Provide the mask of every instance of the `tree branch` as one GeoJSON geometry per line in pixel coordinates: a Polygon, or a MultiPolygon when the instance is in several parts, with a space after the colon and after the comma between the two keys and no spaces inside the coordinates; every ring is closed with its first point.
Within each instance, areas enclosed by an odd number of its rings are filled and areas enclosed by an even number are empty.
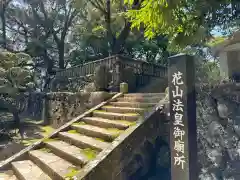
{"type": "Polygon", "coordinates": [[[103,4],[101,7],[101,5],[98,1],[94,0],[96,1],[92,0],[89,0],[92,5],[96,8],[100,10],[103,14],[104,14],[108,13],[106,11],[102,6],[104,6],[103,4]]]}

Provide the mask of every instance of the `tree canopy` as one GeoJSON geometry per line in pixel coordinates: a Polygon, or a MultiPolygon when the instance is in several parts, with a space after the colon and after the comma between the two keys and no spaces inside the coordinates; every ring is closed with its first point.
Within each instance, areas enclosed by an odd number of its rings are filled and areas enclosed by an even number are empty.
{"type": "Polygon", "coordinates": [[[22,53],[18,53],[16,54],[5,51],[6,52],[0,52],[0,60],[1,58],[0,67],[0,94],[6,94],[12,97],[17,95],[20,92],[25,92],[30,89],[34,88],[34,80],[33,73],[30,68],[33,64],[31,57],[29,55],[22,53]]]}
{"type": "Polygon", "coordinates": [[[168,56],[190,47],[191,48],[199,49],[204,46],[211,36],[211,31],[216,28],[232,31],[239,28],[239,6],[238,1],[228,0],[176,0],[172,1],[162,0],[96,0],[45,0],[41,1],[29,0],[6,0],[0,2],[0,46],[5,49],[13,53],[22,52],[29,54],[33,59],[36,68],[40,68],[46,70],[48,75],[52,75],[55,68],[64,68],[116,54],[124,54],[131,57],[144,59],[151,62],[155,62],[165,64],[168,56]]]}
{"type": "MultiPolygon", "coordinates": [[[[234,30],[239,29],[240,9],[239,1],[221,0],[176,0],[172,1],[160,0],[146,0],[142,2],[140,10],[129,10],[126,15],[132,23],[131,28],[143,28],[144,30],[145,37],[152,38],[160,34],[166,35],[169,39],[171,44],[176,47],[176,46],[185,47],[188,45],[203,43],[211,37],[211,32],[215,27],[221,28],[226,31],[234,30]]],[[[125,0],[126,5],[132,5],[134,2],[134,0],[125,0]]]]}

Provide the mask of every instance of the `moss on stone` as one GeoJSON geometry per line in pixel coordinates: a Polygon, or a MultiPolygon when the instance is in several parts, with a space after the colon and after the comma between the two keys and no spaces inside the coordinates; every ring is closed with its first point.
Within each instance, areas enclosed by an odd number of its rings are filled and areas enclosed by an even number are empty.
{"type": "Polygon", "coordinates": [[[68,133],[70,133],[74,134],[79,133],[75,130],[69,130],[68,133]]]}
{"type": "Polygon", "coordinates": [[[59,140],[59,138],[57,138],[51,139],[49,138],[42,141],[45,142],[43,143],[55,141],[59,140]]]}
{"type": "Polygon", "coordinates": [[[50,153],[52,151],[50,149],[46,148],[40,148],[42,149],[38,149],[43,152],[50,153]]]}
{"type": "Polygon", "coordinates": [[[92,112],[98,112],[102,113],[103,112],[107,112],[103,110],[95,110],[92,112]]]}
{"type": "Polygon", "coordinates": [[[141,114],[137,113],[123,113],[130,116],[139,116],[141,114]]]}
{"type": "Polygon", "coordinates": [[[74,175],[75,176],[80,172],[79,169],[71,167],[71,168],[68,169],[68,173],[66,174],[64,178],[67,180],[73,180],[74,179],[74,175]]]}
{"type": "Polygon", "coordinates": [[[72,124],[74,125],[85,125],[86,123],[82,121],[78,122],[72,124]]]}
{"type": "Polygon", "coordinates": [[[115,128],[110,128],[106,129],[111,133],[112,133],[112,134],[115,138],[119,136],[123,131],[124,130],[120,130],[115,128]]]}
{"type": "Polygon", "coordinates": [[[129,126],[136,125],[136,122],[134,120],[133,122],[122,120],[113,120],[119,122],[120,122],[124,124],[129,126]]]}
{"type": "Polygon", "coordinates": [[[28,146],[40,140],[38,139],[25,139],[20,142],[25,146],[28,146]]]}
{"type": "Polygon", "coordinates": [[[43,126],[41,127],[40,127],[43,132],[41,133],[43,137],[44,136],[45,137],[49,135],[54,132],[55,129],[50,126],[43,126]]]}
{"type": "Polygon", "coordinates": [[[83,152],[86,157],[90,160],[94,159],[95,157],[96,159],[97,151],[93,150],[89,148],[85,148],[87,149],[82,149],[81,152],[83,152]]]}
{"type": "Polygon", "coordinates": [[[93,138],[95,139],[102,142],[106,142],[102,139],[100,138],[93,138]]]}
{"type": "Polygon", "coordinates": [[[111,108],[116,106],[106,105],[103,107],[110,108],[111,108]]]}
{"type": "Polygon", "coordinates": [[[52,133],[53,133],[55,129],[50,126],[39,126],[39,127],[41,131],[36,133],[38,133],[38,134],[42,136],[42,138],[41,137],[39,138],[27,138],[21,141],[21,142],[24,146],[28,146],[33,144],[34,143],[39,141],[39,140],[43,139],[48,136],[52,133]]]}
{"type": "Polygon", "coordinates": [[[135,121],[133,122],[131,122],[129,126],[133,126],[137,124],[137,122],[135,121]]]}

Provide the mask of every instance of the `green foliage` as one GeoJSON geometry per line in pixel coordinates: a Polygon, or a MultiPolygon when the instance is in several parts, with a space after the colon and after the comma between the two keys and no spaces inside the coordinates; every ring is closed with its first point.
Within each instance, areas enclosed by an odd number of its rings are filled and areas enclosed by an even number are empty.
{"type": "Polygon", "coordinates": [[[166,58],[169,54],[164,49],[168,42],[168,40],[163,38],[160,36],[152,40],[147,40],[143,37],[142,33],[135,29],[127,33],[125,37],[121,36],[125,31],[128,32],[126,26],[128,22],[124,13],[128,9],[132,9],[131,5],[128,7],[124,5],[122,1],[110,1],[111,3],[110,24],[107,23],[106,19],[106,1],[100,0],[99,3],[95,3],[91,0],[92,1],[88,1],[86,8],[86,16],[81,18],[81,25],[75,26],[72,33],[73,37],[72,41],[78,45],[76,47],[70,54],[71,65],[76,65],[106,57],[113,52],[114,47],[119,41],[123,45],[117,49],[124,54],[131,57],[141,59],[145,59],[150,62],[165,63],[166,58]]]}
{"type": "Polygon", "coordinates": [[[215,46],[221,43],[227,39],[227,37],[221,36],[217,36],[219,37],[215,37],[206,44],[209,45],[211,47],[215,46]]]}
{"type": "Polygon", "coordinates": [[[205,87],[209,87],[211,88],[215,86],[215,85],[220,83],[222,79],[222,78],[220,75],[220,71],[218,62],[214,61],[210,62],[208,61],[206,62],[202,61],[198,61],[196,64],[196,82],[200,87],[201,88],[205,87]]]}
{"type": "MultiPolygon", "coordinates": [[[[183,33],[184,31],[184,37],[190,36],[190,31],[197,28],[195,24],[191,24],[191,29],[186,28],[189,28],[189,24],[188,24],[192,17],[190,16],[186,16],[186,13],[183,13],[183,10],[176,8],[183,3],[180,0],[168,2],[164,0],[149,0],[147,1],[143,1],[142,5],[140,10],[130,10],[126,13],[127,17],[131,18],[132,26],[133,27],[141,28],[141,24],[144,24],[145,30],[145,37],[150,38],[150,39],[154,37],[158,34],[163,34],[168,36],[171,40],[179,38],[183,39],[179,35],[183,33]],[[185,30],[187,29],[187,32],[185,30]],[[181,17],[181,22],[180,20],[181,17]]],[[[127,0],[126,3],[129,3],[127,0]]],[[[131,3],[132,1],[129,2],[131,3]]]]}
{"type": "Polygon", "coordinates": [[[33,76],[33,72],[29,69],[29,65],[32,65],[32,61],[30,56],[26,54],[22,53],[18,53],[16,54],[8,52],[0,52],[0,60],[1,58],[0,65],[1,69],[0,70],[0,93],[7,94],[14,96],[20,92],[29,90],[33,88],[34,88],[33,76]]]}
{"type": "Polygon", "coordinates": [[[158,63],[162,65],[167,65],[167,59],[169,55],[168,48],[167,50],[168,43],[168,39],[164,36],[158,36],[150,40],[143,37],[140,33],[134,32],[135,33],[131,33],[126,41],[125,46],[125,54],[128,56],[138,59],[145,60],[152,63],[158,63]]]}
{"type": "MultiPolygon", "coordinates": [[[[172,48],[181,49],[189,45],[202,43],[209,38],[209,35],[212,29],[216,26],[223,26],[231,23],[239,18],[239,13],[234,14],[231,8],[231,2],[227,0],[218,1],[216,0],[212,0],[208,1],[204,0],[188,0],[184,1],[178,0],[173,1],[159,0],[147,0],[142,2],[141,8],[138,10],[128,10],[126,15],[132,23],[132,28],[136,28],[140,29],[144,26],[144,30],[145,37],[151,39],[159,35],[165,35],[168,37],[171,47],[172,48]]],[[[131,0],[125,0],[125,3],[130,6],[135,1],[131,0]]]]}

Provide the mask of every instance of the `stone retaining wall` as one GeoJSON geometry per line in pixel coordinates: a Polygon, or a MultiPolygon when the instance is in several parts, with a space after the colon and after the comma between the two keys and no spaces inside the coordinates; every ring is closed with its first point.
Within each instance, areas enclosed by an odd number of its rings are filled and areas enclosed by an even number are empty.
{"type": "Polygon", "coordinates": [[[95,92],[87,93],[79,92],[75,93],[65,92],[56,92],[54,93],[48,93],[45,100],[44,104],[45,108],[44,107],[45,112],[42,113],[45,115],[43,115],[45,122],[56,128],[57,128],[76,117],[87,110],[91,108],[112,97],[114,95],[113,94],[105,92],[95,92]]]}
{"type": "Polygon", "coordinates": [[[240,89],[238,85],[234,83],[228,83],[226,84],[222,84],[216,87],[208,94],[200,94],[198,102],[198,120],[197,118],[198,126],[198,145],[199,173],[199,180],[225,179],[238,180],[240,177],[240,110],[240,89]]]}

